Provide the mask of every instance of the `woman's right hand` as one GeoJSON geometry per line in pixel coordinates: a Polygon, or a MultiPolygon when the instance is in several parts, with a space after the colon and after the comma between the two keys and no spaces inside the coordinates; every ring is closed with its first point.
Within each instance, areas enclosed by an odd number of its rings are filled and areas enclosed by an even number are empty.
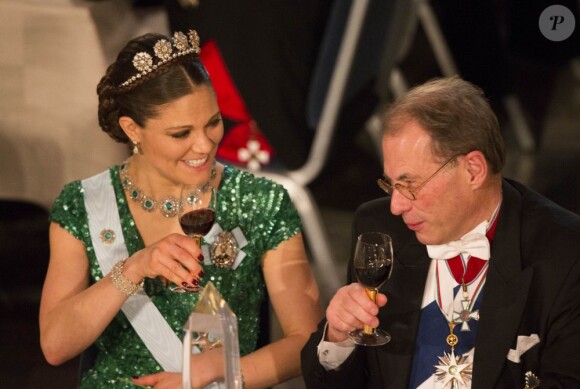
{"type": "Polygon", "coordinates": [[[199,280],[203,275],[202,267],[200,263],[204,258],[201,250],[194,240],[187,236],[175,233],[169,235],[155,243],[137,252],[126,260],[123,275],[134,283],[140,283],[145,277],[150,278],[161,277],[177,285],[195,287],[199,286],[199,280]]]}
{"type": "Polygon", "coordinates": [[[326,340],[332,342],[340,342],[346,340],[349,332],[367,325],[373,327],[377,327],[379,323],[377,316],[380,307],[384,306],[387,302],[387,298],[385,294],[377,293],[376,298],[376,304],[370,300],[363,286],[358,283],[353,283],[343,287],[338,290],[331,300],[326,311],[326,317],[328,324],[326,335],[326,340]]]}

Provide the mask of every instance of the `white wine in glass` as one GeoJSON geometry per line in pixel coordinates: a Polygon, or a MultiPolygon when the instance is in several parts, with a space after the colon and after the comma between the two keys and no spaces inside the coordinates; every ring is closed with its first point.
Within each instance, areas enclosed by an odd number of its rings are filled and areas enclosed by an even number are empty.
{"type": "MultiPolygon", "coordinates": [[[[358,281],[363,285],[369,298],[373,301],[375,301],[378,290],[386,281],[391,275],[394,258],[391,237],[386,234],[378,232],[365,232],[358,236],[354,254],[353,264],[353,268],[358,281]]],[[[391,339],[390,334],[383,330],[364,325],[363,329],[358,329],[349,333],[349,337],[357,344],[367,346],[379,346],[388,343],[391,339]]]]}

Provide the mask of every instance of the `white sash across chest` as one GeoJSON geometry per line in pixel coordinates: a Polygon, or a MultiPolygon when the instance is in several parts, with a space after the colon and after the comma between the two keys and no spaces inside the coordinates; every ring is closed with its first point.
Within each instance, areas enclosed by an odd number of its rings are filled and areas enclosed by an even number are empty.
{"type": "MultiPolygon", "coordinates": [[[[108,274],[115,263],[129,256],[124,240],[118,210],[115,193],[111,183],[109,171],[108,170],[82,181],[86,209],[91,237],[96,256],[104,276],[108,274]],[[114,240],[105,242],[100,238],[100,234],[105,229],[112,230],[115,235],[114,240]]],[[[128,298],[121,308],[135,330],[158,363],[168,372],[181,372],[183,344],[142,288],[134,295],[128,298]]]]}

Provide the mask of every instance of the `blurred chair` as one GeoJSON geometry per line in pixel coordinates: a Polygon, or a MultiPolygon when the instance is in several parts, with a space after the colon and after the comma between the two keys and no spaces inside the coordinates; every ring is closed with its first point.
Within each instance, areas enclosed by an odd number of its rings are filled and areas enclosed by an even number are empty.
{"type": "Polygon", "coordinates": [[[119,9],[118,24],[122,26],[124,1],[105,1],[93,4],[72,0],[1,0],[0,5],[0,35],[11,38],[0,41],[0,51],[8,54],[0,58],[0,154],[0,198],[29,201],[48,210],[66,182],[96,174],[110,164],[122,161],[127,154],[127,149],[111,140],[98,127],[96,86],[106,67],[106,61],[91,13],[94,9],[119,9]]]}
{"type": "MultiPolygon", "coordinates": [[[[327,25],[312,79],[307,102],[307,120],[315,131],[314,138],[304,165],[294,170],[284,170],[267,166],[254,174],[266,177],[278,182],[286,187],[303,221],[306,242],[312,253],[322,292],[326,291],[331,294],[343,284],[344,275],[338,273],[334,254],[321,218],[318,207],[307,186],[320,174],[327,161],[333,139],[336,135],[337,121],[346,102],[354,98],[366,87],[379,79],[382,73],[390,73],[395,57],[406,38],[400,32],[408,30],[410,2],[404,0],[394,1],[372,0],[335,0],[327,25]]],[[[360,128],[352,128],[347,131],[357,132],[360,128]]]]}
{"type": "Polygon", "coordinates": [[[8,307],[25,305],[32,307],[38,304],[49,258],[48,237],[48,211],[65,182],[97,173],[110,163],[122,158],[127,150],[111,141],[99,129],[97,119],[95,86],[105,66],[88,7],[71,0],[53,0],[48,3],[40,0],[1,0],[0,5],[0,35],[7,38],[0,41],[0,52],[5,53],[0,59],[0,185],[0,262],[4,270],[0,279],[0,302],[8,307]]]}
{"type": "MultiPolygon", "coordinates": [[[[407,25],[416,28],[419,24],[423,29],[427,38],[436,61],[443,76],[447,76],[460,75],[456,62],[448,44],[430,0],[411,0],[412,5],[411,10],[411,20],[407,25]]],[[[520,100],[512,91],[503,96],[502,103],[506,113],[517,142],[521,150],[526,152],[530,152],[536,150],[536,142],[520,100]]],[[[399,96],[405,93],[409,88],[400,69],[395,67],[390,75],[390,86],[395,96],[399,96]]]]}
{"type": "MultiPolygon", "coordinates": [[[[135,15],[131,8],[131,0],[106,0],[95,2],[79,0],[0,0],[0,33],[5,39],[0,40],[0,52],[7,54],[0,57],[0,193],[0,262],[3,270],[0,275],[0,309],[26,305],[38,313],[38,305],[49,257],[48,228],[48,213],[53,202],[65,183],[96,174],[112,164],[121,162],[129,154],[126,146],[116,143],[100,130],[98,123],[96,86],[108,63],[124,43],[141,29],[147,28],[142,22],[143,15],[135,15]]],[[[92,348],[80,358],[83,368],[91,365],[93,356],[92,348]]]]}

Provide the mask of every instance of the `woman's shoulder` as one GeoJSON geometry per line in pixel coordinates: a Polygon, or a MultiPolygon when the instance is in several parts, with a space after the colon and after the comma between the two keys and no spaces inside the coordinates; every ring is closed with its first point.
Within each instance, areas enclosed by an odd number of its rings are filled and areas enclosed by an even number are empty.
{"type": "MultiPolygon", "coordinates": [[[[60,225],[80,240],[85,239],[88,235],[87,213],[85,205],[85,193],[87,188],[83,183],[84,179],[77,179],[64,185],[60,193],[53,203],[49,217],[49,221],[60,225]]],[[[103,172],[99,173],[104,175],[107,180],[106,173],[113,174],[118,174],[118,165],[113,165],[103,172]]],[[[102,186],[97,185],[97,188],[102,188],[102,186]]],[[[97,175],[88,178],[96,177],[97,175]]]]}
{"type": "Polygon", "coordinates": [[[287,219],[297,219],[297,212],[290,196],[290,195],[284,186],[268,178],[260,177],[256,174],[227,165],[224,170],[220,192],[223,196],[224,202],[230,204],[235,204],[255,215],[268,215],[268,217],[278,216],[287,219]]]}
{"type": "Polygon", "coordinates": [[[60,225],[72,234],[78,238],[78,237],[75,233],[86,212],[85,212],[83,200],[83,189],[81,184],[81,180],[75,180],[64,185],[64,186],[60,193],[53,203],[49,216],[49,221],[60,225]]]}
{"type": "MultiPolygon", "coordinates": [[[[55,201],[55,205],[62,203],[69,203],[74,200],[82,197],[82,188],[81,179],[76,180],[72,181],[65,184],[62,189],[55,201]]],[[[53,207],[54,209],[54,204],[53,207]]]]}
{"type": "Polygon", "coordinates": [[[258,176],[251,172],[242,170],[231,165],[224,165],[224,172],[223,187],[233,187],[243,192],[258,193],[264,191],[272,191],[280,193],[285,193],[286,189],[280,184],[268,178],[258,176]]]}
{"type": "Polygon", "coordinates": [[[262,253],[274,248],[279,244],[300,232],[302,226],[300,217],[286,189],[280,184],[268,178],[260,177],[256,174],[227,165],[224,169],[220,191],[224,193],[222,207],[229,210],[224,217],[234,218],[239,217],[253,228],[253,236],[259,237],[255,243],[262,253]],[[240,212],[230,212],[237,208],[240,212]]]}
{"type": "Polygon", "coordinates": [[[83,195],[85,188],[83,185],[83,181],[96,177],[101,174],[108,172],[110,176],[118,174],[119,166],[117,165],[112,165],[104,171],[100,173],[94,175],[83,179],[77,179],[69,182],[64,185],[60,193],[56,199],[52,208],[60,206],[69,206],[74,203],[76,203],[83,199],[83,195]]]}

